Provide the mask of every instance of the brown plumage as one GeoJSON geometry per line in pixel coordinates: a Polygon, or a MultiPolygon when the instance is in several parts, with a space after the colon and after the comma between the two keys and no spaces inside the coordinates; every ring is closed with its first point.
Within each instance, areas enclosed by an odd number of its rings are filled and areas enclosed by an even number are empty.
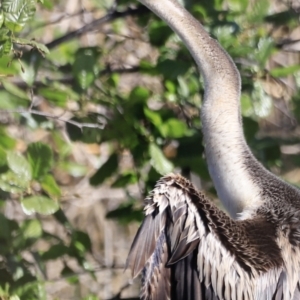
{"type": "MultiPolygon", "coordinates": [[[[133,278],[142,272],[142,284],[141,299],[266,299],[293,299],[291,295],[299,295],[298,273],[296,283],[286,287],[286,280],[292,279],[293,275],[285,264],[281,251],[280,245],[288,245],[290,258],[300,253],[298,247],[290,245],[290,231],[297,228],[297,234],[300,229],[298,220],[298,227],[290,224],[289,218],[279,224],[267,209],[257,213],[255,217],[247,220],[233,220],[218,208],[201,193],[196,190],[191,183],[179,175],[172,174],[162,178],[157,184],[152,193],[146,198],[145,219],[138,232],[133,242],[127,262],[127,266],[132,270],[133,278]]],[[[299,269],[300,260],[296,259],[294,267],[299,269]]],[[[298,236],[294,236],[297,245],[300,241],[298,236]]]]}
{"type": "Polygon", "coordinates": [[[126,264],[132,270],[133,278],[142,273],[141,299],[157,300],[161,299],[194,300],[295,300],[300,299],[300,194],[299,190],[284,182],[268,171],[255,159],[245,141],[243,134],[240,112],[240,76],[232,60],[216,41],[209,36],[201,25],[175,0],[139,0],[167,23],[182,39],[194,58],[204,79],[205,91],[201,115],[208,167],[219,197],[231,216],[227,215],[210,202],[203,194],[195,190],[192,184],[181,176],[172,174],[162,178],[146,200],[145,218],[133,242],[126,264]]]}

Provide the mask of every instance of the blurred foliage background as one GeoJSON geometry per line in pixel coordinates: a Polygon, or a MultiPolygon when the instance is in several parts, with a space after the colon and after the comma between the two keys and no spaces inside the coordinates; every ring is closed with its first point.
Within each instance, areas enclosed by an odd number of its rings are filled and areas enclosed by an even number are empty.
{"type": "MultiPolygon", "coordinates": [[[[129,0],[66,0],[2,0],[0,12],[0,267],[0,299],[133,299],[138,297],[138,279],[132,284],[130,274],[123,271],[130,244],[142,218],[143,199],[152,188],[159,177],[171,171],[178,172],[189,178],[215,201],[216,195],[206,167],[199,114],[202,102],[203,86],[194,62],[179,38],[160,20],[137,2],[129,0]]],[[[299,56],[300,46],[300,1],[285,0],[181,0],[186,7],[222,45],[234,59],[242,75],[242,96],[241,103],[245,135],[254,154],[268,169],[295,185],[300,185],[300,91],[300,73],[299,56]]]]}

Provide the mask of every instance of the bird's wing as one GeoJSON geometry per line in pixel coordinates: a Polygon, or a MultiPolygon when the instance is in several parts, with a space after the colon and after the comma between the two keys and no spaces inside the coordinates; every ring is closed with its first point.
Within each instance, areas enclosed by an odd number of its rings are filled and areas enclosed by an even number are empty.
{"type": "Polygon", "coordinates": [[[192,184],[180,176],[171,174],[161,179],[157,184],[154,190],[146,200],[147,204],[145,208],[146,216],[133,242],[127,261],[127,265],[132,271],[134,278],[142,271],[142,280],[141,299],[169,299],[197,300],[204,299],[224,299],[228,300],[241,299],[291,299],[293,294],[299,293],[299,284],[295,283],[293,287],[287,285],[287,275],[285,271],[281,253],[276,241],[276,227],[262,217],[258,217],[250,221],[235,221],[231,219],[214,205],[202,194],[196,191],[192,184]]]}

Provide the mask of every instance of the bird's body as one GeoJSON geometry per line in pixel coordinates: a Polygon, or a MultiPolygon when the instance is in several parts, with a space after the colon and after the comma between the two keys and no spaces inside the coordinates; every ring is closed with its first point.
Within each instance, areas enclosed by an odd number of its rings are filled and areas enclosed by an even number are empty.
{"type": "Polygon", "coordinates": [[[232,300],[292,300],[300,299],[300,191],[278,178],[267,170],[255,159],[245,141],[243,134],[240,112],[240,76],[232,60],[216,41],[210,38],[201,25],[182,7],[174,0],[139,0],[165,21],[181,38],[193,56],[204,78],[205,92],[201,115],[207,160],[210,173],[220,199],[232,217],[230,217],[213,205],[203,194],[199,192],[185,179],[178,175],[172,174],[162,178],[146,200],[145,219],[136,236],[129,254],[127,265],[132,271],[134,277],[142,272],[141,299],[215,300],[219,299],[232,300]]]}
{"type": "MultiPolygon", "coordinates": [[[[299,271],[300,267],[300,212],[292,207],[279,200],[277,207],[262,206],[251,219],[243,220],[234,220],[221,211],[202,194],[196,190],[190,182],[178,175],[171,174],[161,179],[153,191],[146,200],[145,219],[133,242],[129,258],[127,263],[135,276],[143,270],[141,299],[184,299],[188,300],[205,299],[247,300],[300,299],[299,271]]],[[[291,193],[291,203],[295,194],[291,193]]]]}

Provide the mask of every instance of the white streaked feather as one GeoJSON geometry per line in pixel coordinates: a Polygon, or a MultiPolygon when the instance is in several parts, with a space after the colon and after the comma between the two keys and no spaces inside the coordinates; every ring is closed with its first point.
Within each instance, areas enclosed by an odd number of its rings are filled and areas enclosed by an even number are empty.
{"type": "MultiPolygon", "coordinates": [[[[199,274],[199,280],[204,283],[207,288],[211,287],[214,293],[221,299],[232,300],[270,300],[274,299],[291,300],[299,284],[300,254],[300,249],[293,247],[286,239],[283,233],[277,237],[277,242],[283,252],[284,265],[279,268],[274,268],[267,272],[263,273],[257,271],[254,267],[249,265],[251,269],[251,276],[244,270],[236,260],[235,256],[230,253],[224,246],[212,229],[205,224],[192,200],[187,192],[176,185],[172,186],[173,181],[169,179],[177,176],[171,175],[163,180],[158,184],[149,198],[145,211],[154,211],[158,209],[159,213],[155,214],[155,218],[160,218],[155,223],[157,227],[151,230],[154,234],[155,241],[167,225],[167,217],[171,216],[165,212],[171,210],[171,215],[174,220],[172,225],[171,245],[171,251],[175,251],[180,241],[187,243],[197,240],[199,240],[197,259],[197,266],[199,274]],[[277,299],[273,297],[280,279],[282,282],[283,296],[279,295],[277,299]]],[[[155,263],[153,255],[147,260],[147,265],[151,266],[155,263]]],[[[152,272],[147,272],[148,277],[147,280],[151,280],[152,272]]],[[[156,275],[154,279],[158,280],[160,276],[156,275]]],[[[144,259],[141,254],[138,259],[144,259]]]]}

